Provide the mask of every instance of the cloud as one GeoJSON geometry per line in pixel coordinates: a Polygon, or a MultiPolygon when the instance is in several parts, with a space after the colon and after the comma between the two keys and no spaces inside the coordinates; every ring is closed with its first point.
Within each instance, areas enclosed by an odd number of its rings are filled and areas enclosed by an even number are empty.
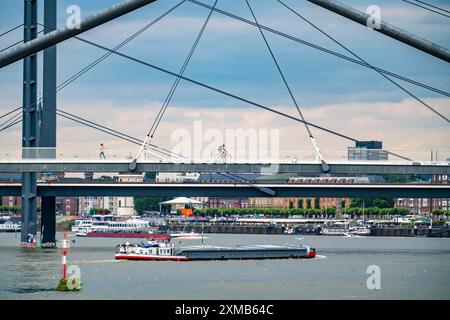
{"type": "MultiPolygon", "coordinates": [[[[426,161],[430,149],[450,150],[447,124],[414,100],[402,99],[405,95],[373,72],[327,56],[288,40],[266,33],[277,55],[294,92],[298,97],[307,120],[359,139],[380,139],[390,149],[421,149],[426,161]]],[[[187,71],[189,77],[268,105],[277,105],[278,109],[292,115],[297,115],[256,28],[215,13],[187,71]]],[[[173,81],[172,77],[154,72],[118,57],[111,57],[59,94],[59,104],[61,108],[140,138],[144,137],[173,81]]],[[[192,130],[193,122],[202,119],[206,128],[216,128],[223,131],[229,128],[279,128],[281,136],[281,147],[293,156],[302,149],[312,149],[303,125],[216,94],[210,94],[207,90],[182,82],[154,140],[159,144],[169,147],[174,143],[170,141],[171,134],[177,127],[192,130]]],[[[443,89],[449,86],[448,65],[401,44],[309,3],[297,5],[295,1],[288,1],[291,5],[373,64],[443,89]]],[[[126,53],[175,71],[180,68],[206,16],[208,11],[194,6],[182,6],[187,10],[180,10],[160,22],[122,49],[126,53]]],[[[381,1],[383,19],[419,35],[448,44],[449,29],[445,20],[413,7],[381,1]]],[[[112,151],[123,156],[136,151],[135,146],[65,120],[59,120],[58,143],[64,153],[95,153],[99,142],[103,140],[112,151]]],[[[265,2],[253,1],[261,23],[307,40],[343,52],[333,44],[284,8],[266,5],[265,2]]],[[[151,5],[144,11],[126,16],[83,35],[111,48],[139,29],[159,13],[151,5]]],[[[70,39],[59,47],[59,81],[64,80],[105,52],[70,39]]],[[[0,71],[1,114],[21,104],[21,64],[17,63],[0,71]]],[[[330,150],[330,156],[343,155],[351,142],[313,129],[318,141],[324,150],[330,150]]],[[[20,149],[20,126],[0,134],[0,154],[9,149],[15,152],[20,149]]],[[[227,9],[251,20],[244,2],[239,5],[235,0],[221,4],[227,9]]],[[[430,98],[425,100],[448,117],[449,99],[430,98]]],[[[361,10],[372,1],[345,1],[361,10]]],[[[414,87],[413,92],[422,98],[430,97],[428,93],[414,87]]],[[[9,44],[12,38],[7,38],[0,46],[9,44]]],[[[85,6],[94,7],[92,2],[85,1],[85,6]]]]}
{"type": "MultiPolygon", "coordinates": [[[[304,111],[305,118],[309,121],[360,140],[382,140],[385,148],[398,153],[411,156],[418,160],[428,160],[430,150],[441,150],[440,156],[444,157],[450,150],[450,141],[448,137],[448,125],[426,109],[417,107],[416,102],[408,99],[399,102],[357,103],[325,105],[304,111]]],[[[171,134],[178,129],[184,129],[194,135],[194,122],[202,121],[203,130],[218,129],[225,137],[226,129],[280,130],[280,146],[282,157],[293,157],[313,149],[303,124],[279,116],[255,107],[198,109],[194,107],[180,106],[170,106],[154,138],[154,144],[170,149],[175,145],[175,141],[171,141],[171,134]]],[[[84,105],[66,105],[65,110],[84,116],[88,116],[91,120],[141,139],[145,137],[160,107],[159,103],[128,106],[124,110],[105,102],[94,106],[84,105]]],[[[76,154],[80,157],[96,157],[99,143],[104,142],[111,156],[122,157],[136,154],[138,146],[132,144],[65,120],[60,120],[58,124],[58,141],[60,153],[70,157],[76,154]]],[[[332,160],[338,160],[345,156],[347,147],[354,143],[313,128],[313,132],[326,157],[332,160]]],[[[3,134],[0,143],[0,150],[17,150],[20,142],[20,126],[3,134]]],[[[450,99],[434,99],[429,102],[447,109],[450,107],[450,99]]],[[[279,106],[275,109],[296,116],[295,109],[285,106],[279,106]]]]}

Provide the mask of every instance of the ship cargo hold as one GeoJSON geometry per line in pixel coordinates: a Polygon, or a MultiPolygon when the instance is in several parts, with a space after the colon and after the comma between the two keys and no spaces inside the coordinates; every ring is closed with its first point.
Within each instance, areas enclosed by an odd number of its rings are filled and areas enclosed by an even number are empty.
{"type": "Polygon", "coordinates": [[[126,243],[119,246],[114,259],[125,260],[148,260],[181,261],[204,260],[235,260],[258,259],[288,259],[313,258],[317,255],[315,249],[308,246],[301,246],[285,245],[281,246],[275,245],[245,245],[230,247],[206,246],[194,246],[182,248],[175,248],[173,244],[163,243],[135,244],[126,243]]]}
{"type": "Polygon", "coordinates": [[[245,259],[271,259],[302,258],[310,258],[315,257],[315,249],[305,246],[297,246],[285,245],[281,246],[275,245],[244,245],[240,246],[228,247],[203,246],[182,248],[176,254],[187,257],[190,260],[229,260],[236,259],[240,260],[245,259]]]}

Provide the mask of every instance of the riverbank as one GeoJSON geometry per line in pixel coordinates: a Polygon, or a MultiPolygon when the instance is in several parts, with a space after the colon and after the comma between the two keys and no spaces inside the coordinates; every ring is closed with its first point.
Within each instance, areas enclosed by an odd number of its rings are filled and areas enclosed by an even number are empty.
{"type": "MultiPolygon", "coordinates": [[[[246,224],[238,223],[216,224],[201,225],[195,224],[193,225],[171,223],[159,228],[162,230],[178,231],[204,233],[235,234],[277,234],[279,235],[287,233],[288,228],[284,226],[276,225],[246,224]]],[[[409,226],[395,225],[393,226],[384,226],[371,228],[371,232],[369,236],[380,237],[415,237],[419,236],[428,237],[441,237],[450,238],[450,228],[445,226],[441,226],[430,228],[426,226],[409,226]]],[[[320,226],[308,225],[303,226],[296,226],[292,227],[292,234],[303,235],[320,235],[320,226]]]]}

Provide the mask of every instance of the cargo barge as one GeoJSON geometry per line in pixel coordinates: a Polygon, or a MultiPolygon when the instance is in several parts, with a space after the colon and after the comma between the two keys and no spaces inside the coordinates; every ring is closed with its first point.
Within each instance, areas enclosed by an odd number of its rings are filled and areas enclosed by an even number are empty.
{"type": "Polygon", "coordinates": [[[314,258],[317,254],[314,248],[307,246],[301,246],[285,245],[281,246],[275,245],[246,245],[230,247],[204,246],[195,246],[183,248],[176,248],[170,243],[165,242],[161,243],[135,244],[126,243],[119,246],[114,259],[123,260],[143,260],[166,261],[181,261],[204,260],[238,260],[261,259],[287,259],[314,258]]]}

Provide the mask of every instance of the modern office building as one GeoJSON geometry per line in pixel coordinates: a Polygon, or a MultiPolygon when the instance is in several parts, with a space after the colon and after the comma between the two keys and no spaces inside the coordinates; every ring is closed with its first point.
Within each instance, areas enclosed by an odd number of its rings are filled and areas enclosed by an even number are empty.
{"type": "Polygon", "coordinates": [[[359,160],[366,161],[364,160],[373,161],[387,161],[389,157],[388,151],[382,150],[382,141],[359,141],[355,143],[355,147],[348,147],[348,160],[359,160]]]}

